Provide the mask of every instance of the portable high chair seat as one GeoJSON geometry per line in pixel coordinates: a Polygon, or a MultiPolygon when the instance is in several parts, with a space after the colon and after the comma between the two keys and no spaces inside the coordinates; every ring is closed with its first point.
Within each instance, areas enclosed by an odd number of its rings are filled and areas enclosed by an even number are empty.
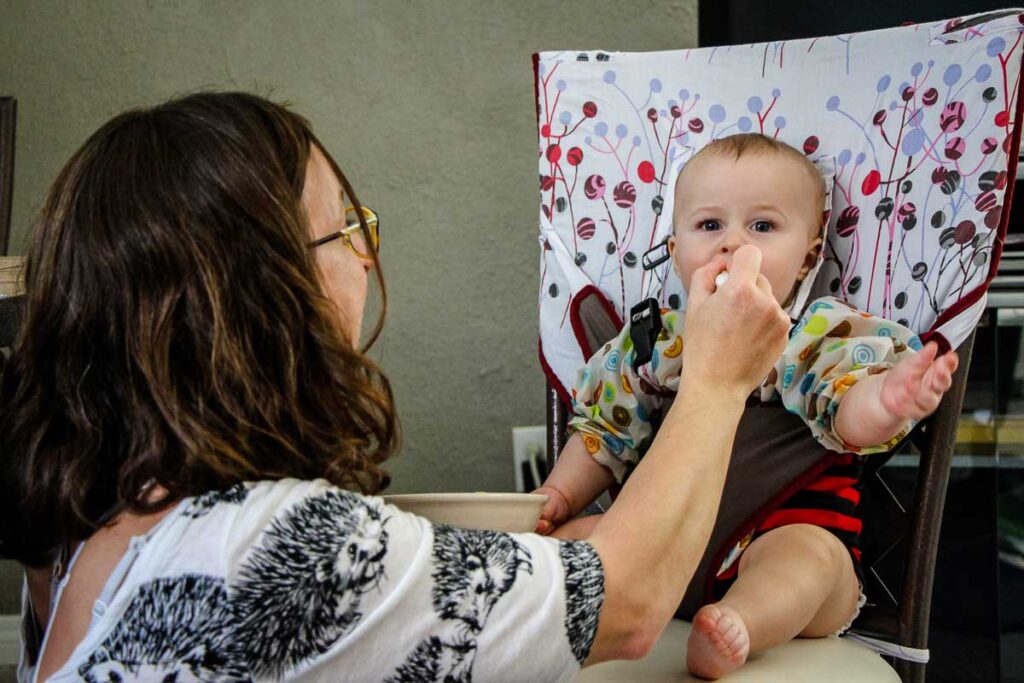
{"type": "MultiPolygon", "coordinates": [[[[540,359],[549,382],[549,455],[561,451],[570,387],[589,355],[618,332],[632,305],[651,296],[667,307],[685,308],[685,294],[666,257],[664,244],[671,232],[674,180],[689,158],[709,141],[739,132],[759,132],[788,142],[830,171],[830,213],[825,250],[815,277],[808,277],[789,313],[795,320],[809,300],[828,294],[914,330],[922,338],[959,351],[962,365],[938,412],[911,434],[922,454],[916,497],[906,532],[907,565],[892,617],[872,620],[871,635],[889,641],[875,646],[904,659],[896,664],[905,680],[923,678],[934,558],[953,444],[974,329],[983,311],[988,284],[995,275],[1007,227],[1020,138],[1020,80],[1024,13],[1010,10],[935,23],[806,40],[649,53],[585,51],[546,52],[535,56],[541,207],[540,359]]],[[[765,514],[811,474],[806,463],[785,473],[757,500],[730,473],[757,465],[743,454],[762,428],[746,414],[739,430],[716,531],[679,613],[687,617],[707,597],[714,566],[742,526],[765,514]]],[[[884,602],[867,576],[868,601],[884,602]]],[[[885,455],[867,457],[871,468],[884,463],[885,455]]],[[[873,558],[863,558],[866,575],[873,558]]]]}

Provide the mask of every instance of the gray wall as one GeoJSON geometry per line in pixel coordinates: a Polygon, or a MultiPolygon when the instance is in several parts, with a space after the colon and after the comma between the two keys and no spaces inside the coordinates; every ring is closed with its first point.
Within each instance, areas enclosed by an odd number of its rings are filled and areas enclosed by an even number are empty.
{"type": "MultiPolygon", "coordinates": [[[[12,253],[22,253],[25,229],[59,167],[92,131],[120,110],[203,88],[247,89],[289,102],[308,117],[366,202],[382,214],[383,260],[390,296],[388,325],[374,352],[391,378],[404,431],[404,449],[391,466],[394,492],[456,490],[512,490],[511,427],[543,423],[544,382],[537,360],[536,293],[538,280],[536,135],[531,52],[553,49],[661,50],[696,46],[696,0],[481,1],[381,2],[352,3],[339,0],[276,1],[53,2],[5,0],[0,21],[0,94],[19,98],[12,253]]],[[[0,573],[0,611],[12,611],[14,588],[0,573]]]]}

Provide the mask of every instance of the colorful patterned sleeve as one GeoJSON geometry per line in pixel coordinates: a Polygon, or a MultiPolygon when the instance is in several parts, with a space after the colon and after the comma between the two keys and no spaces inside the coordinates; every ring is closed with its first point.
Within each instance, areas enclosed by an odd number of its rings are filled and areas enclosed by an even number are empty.
{"type": "Polygon", "coordinates": [[[618,483],[625,480],[649,445],[654,433],[650,418],[660,407],[664,398],[673,396],[678,388],[683,346],[681,313],[667,309],[661,311],[662,331],[656,341],[651,361],[633,370],[635,355],[628,325],[613,339],[592,356],[579,373],[572,394],[574,415],[569,422],[569,427],[581,434],[588,451],[596,461],[611,471],[618,483]]]}
{"type": "Polygon", "coordinates": [[[860,379],[886,370],[894,365],[906,354],[918,352],[922,347],[919,337],[903,325],[863,312],[833,297],[824,297],[813,302],[792,330],[785,350],[766,382],[766,387],[774,385],[787,409],[803,418],[818,441],[834,451],[866,454],[889,451],[913,428],[913,421],[888,442],[868,447],[856,447],[844,442],[836,432],[834,426],[835,416],[843,396],[860,379]]]}

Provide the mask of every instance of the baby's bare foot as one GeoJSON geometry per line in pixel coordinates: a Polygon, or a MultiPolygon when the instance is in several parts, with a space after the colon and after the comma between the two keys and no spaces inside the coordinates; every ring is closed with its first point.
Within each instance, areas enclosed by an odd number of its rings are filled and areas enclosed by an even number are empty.
{"type": "Polygon", "coordinates": [[[742,665],[746,660],[749,653],[749,637],[747,629],[739,614],[729,606],[720,604],[710,604],[698,611],[693,620],[687,647],[687,667],[692,674],[709,679],[717,679],[742,665]]]}

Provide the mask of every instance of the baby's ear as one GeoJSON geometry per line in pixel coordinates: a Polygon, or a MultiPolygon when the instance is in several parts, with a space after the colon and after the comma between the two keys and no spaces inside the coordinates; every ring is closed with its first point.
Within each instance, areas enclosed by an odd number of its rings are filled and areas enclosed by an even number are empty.
{"type": "Polygon", "coordinates": [[[810,243],[807,254],[799,272],[797,280],[798,282],[802,281],[809,271],[816,264],[822,245],[822,239],[818,237],[810,243]]]}
{"type": "MultiPolygon", "coordinates": [[[[675,257],[675,253],[677,246],[676,238],[673,231],[673,233],[669,238],[667,242],[667,247],[674,273],[682,280],[682,276],[679,270],[675,257]]],[[[684,283],[684,286],[688,286],[688,283],[684,283]]]]}

